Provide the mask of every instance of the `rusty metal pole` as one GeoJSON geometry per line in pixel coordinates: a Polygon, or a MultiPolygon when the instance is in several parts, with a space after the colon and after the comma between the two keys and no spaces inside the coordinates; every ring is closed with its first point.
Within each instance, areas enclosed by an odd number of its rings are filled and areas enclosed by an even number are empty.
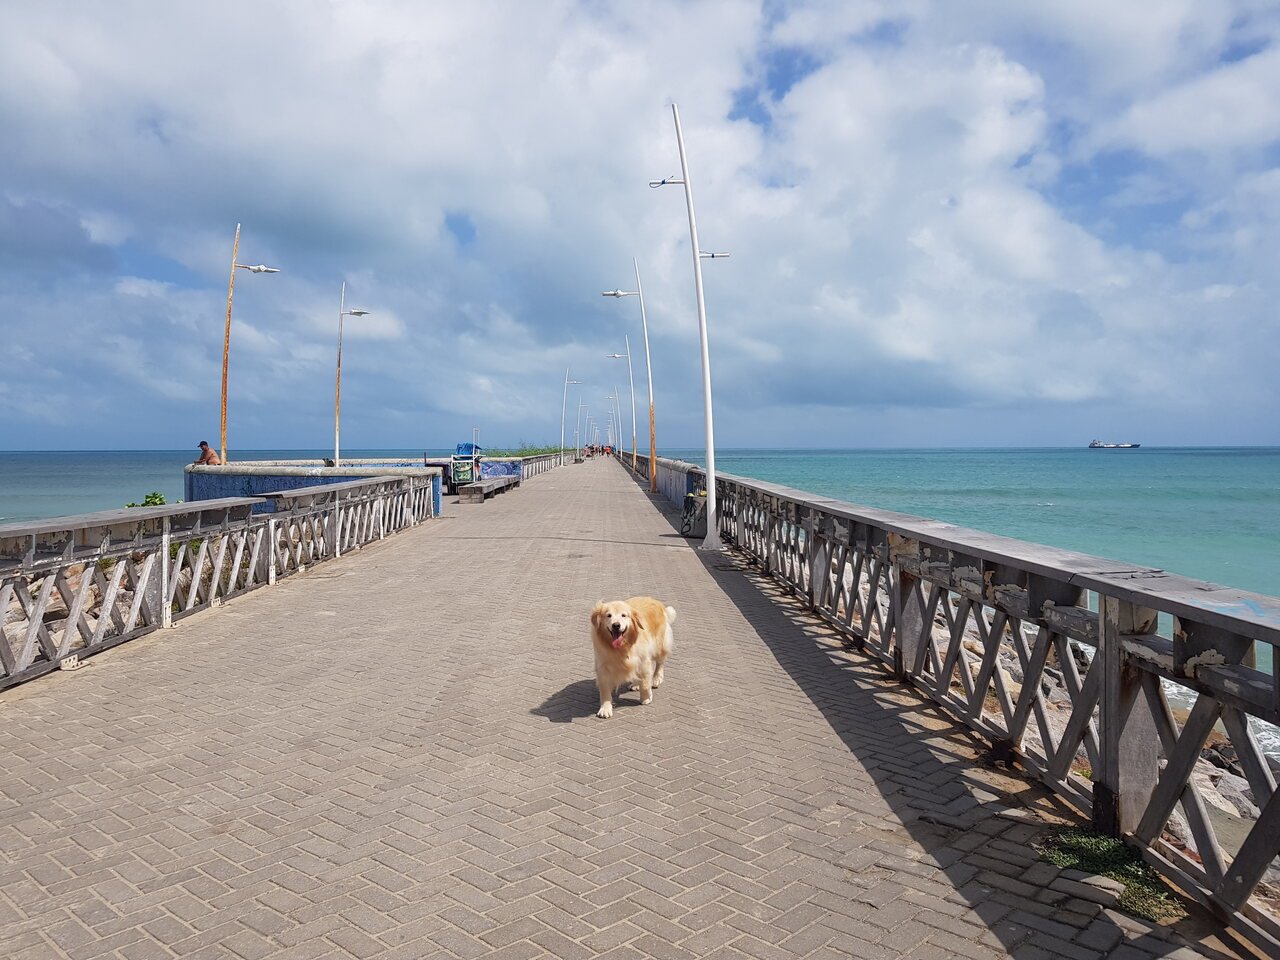
{"type": "Polygon", "coordinates": [[[241,225],[237,223],[234,242],[228,293],[225,329],[224,334],[224,349],[222,367],[221,400],[220,457],[223,463],[227,463],[226,439],[227,429],[228,361],[235,273],[237,265],[238,245],[241,225]]]}

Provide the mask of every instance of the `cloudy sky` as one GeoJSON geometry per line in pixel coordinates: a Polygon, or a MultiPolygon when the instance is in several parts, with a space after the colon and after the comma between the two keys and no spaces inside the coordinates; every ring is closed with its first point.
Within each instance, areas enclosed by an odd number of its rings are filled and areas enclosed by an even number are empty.
{"type": "Polygon", "coordinates": [[[243,223],[240,262],[278,265],[281,274],[237,276],[231,351],[230,448],[318,448],[330,443],[339,285],[370,316],[346,322],[343,445],[416,449],[452,445],[478,426],[487,445],[558,440],[564,368],[585,385],[570,388],[570,423],[578,392],[599,416],[615,384],[627,395],[626,364],[604,358],[631,341],[642,418],[645,380],[637,300],[601,298],[601,290],[633,287],[631,257],[639,259],[650,319],[659,445],[686,447],[701,441],[699,358],[687,221],[680,187],[649,190],[647,180],[679,173],[670,103],[680,104],[703,248],[733,255],[704,263],[719,446],[1077,445],[1096,436],[1155,444],[1280,444],[1280,5],[1249,0],[878,2],[347,2],[264,0],[226,5],[120,1],[0,5],[0,448],[183,448],[216,437],[227,282],[235,224],[243,223]]]}

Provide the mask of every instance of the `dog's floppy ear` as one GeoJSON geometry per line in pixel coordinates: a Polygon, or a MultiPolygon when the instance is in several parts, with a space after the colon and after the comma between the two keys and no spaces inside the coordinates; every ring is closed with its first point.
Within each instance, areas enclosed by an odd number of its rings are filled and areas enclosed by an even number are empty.
{"type": "Polygon", "coordinates": [[[602,627],[602,623],[606,610],[604,601],[600,601],[593,610],[590,617],[593,628],[599,631],[602,627]]]}
{"type": "Polygon", "coordinates": [[[647,628],[645,623],[639,612],[634,607],[628,606],[631,622],[634,624],[637,634],[646,632],[647,628]]]}

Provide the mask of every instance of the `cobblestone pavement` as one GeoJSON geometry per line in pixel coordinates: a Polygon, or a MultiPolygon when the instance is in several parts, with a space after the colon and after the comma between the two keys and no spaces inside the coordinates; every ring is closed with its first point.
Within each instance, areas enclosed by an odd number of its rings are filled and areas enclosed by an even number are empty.
{"type": "Polygon", "coordinates": [[[773,587],[725,556],[696,553],[673,531],[668,514],[614,462],[598,461],[554,471],[482,505],[447,505],[447,517],[104,654],[79,671],[52,675],[6,693],[0,703],[0,958],[169,958],[637,958],[1124,957],[1217,955],[1215,930],[1199,920],[1156,929],[1103,906],[1111,895],[1038,861],[1029,843],[1041,828],[1026,807],[1053,813],[1052,799],[1015,777],[981,768],[974,741],[778,598],[773,587]],[[651,592],[680,611],[666,683],[647,708],[627,694],[611,720],[596,720],[587,616],[594,601],[651,592]]]}

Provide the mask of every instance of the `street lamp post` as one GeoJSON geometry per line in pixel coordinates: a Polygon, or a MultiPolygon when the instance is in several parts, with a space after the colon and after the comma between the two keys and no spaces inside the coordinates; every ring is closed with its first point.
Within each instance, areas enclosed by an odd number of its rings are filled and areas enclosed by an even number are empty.
{"type": "Polygon", "coordinates": [[[573,380],[569,379],[569,368],[567,365],[564,383],[564,390],[562,400],[562,419],[560,445],[560,466],[564,465],[565,420],[567,401],[567,386],[572,383],[581,385],[581,381],[573,380]]]}
{"type": "Polygon", "coordinates": [[[277,268],[268,267],[262,264],[254,265],[239,264],[238,259],[238,246],[241,224],[237,223],[233,247],[233,254],[230,275],[224,336],[224,351],[222,367],[220,443],[220,458],[225,465],[227,461],[226,445],[229,343],[231,329],[232,307],[236,269],[245,269],[255,274],[280,272],[277,268]]]}
{"type": "MultiPolygon", "coordinates": [[[[646,315],[640,278],[637,261],[633,258],[637,290],[633,292],[620,290],[606,291],[601,295],[619,298],[635,295],[639,298],[642,318],[642,327],[645,350],[646,370],[648,384],[650,440],[649,475],[650,493],[657,491],[656,468],[656,443],[652,375],[646,315]]],[[[634,440],[633,443],[633,470],[635,465],[634,458],[634,440]]],[[[634,410],[634,388],[633,390],[633,412],[634,410]]]]}
{"type": "MultiPolygon", "coordinates": [[[[615,391],[613,396],[615,408],[616,440],[620,450],[620,454],[625,452],[625,448],[622,430],[622,413],[620,405],[620,392],[615,385],[615,391]]],[[[622,456],[618,458],[622,463],[622,456]]]]}
{"type": "Polygon", "coordinates": [[[582,410],[588,406],[582,403],[580,394],[577,411],[577,415],[575,423],[575,462],[582,452],[583,444],[583,435],[581,431],[582,410]]]}
{"type": "Polygon", "coordinates": [[[368,311],[361,309],[345,310],[345,280],[341,287],[335,391],[335,409],[334,468],[340,467],[340,445],[339,441],[340,409],[341,366],[343,335],[343,322],[346,315],[357,317],[368,315],[368,311]]]}
{"type": "Polygon", "coordinates": [[[651,188],[672,184],[682,184],[684,188],[690,233],[700,340],[704,399],[706,466],[707,531],[701,549],[719,551],[721,547],[716,514],[716,484],[712,395],[709,354],[701,260],[727,257],[728,253],[703,253],[699,247],[693,195],[679,115],[678,106],[672,102],[673,117],[681,166],[681,179],[667,178],[648,182],[651,188]]]}
{"type": "Polygon", "coordinates": [[[618,401],[617,390],[615,386],[615,393],[606,397],[606,400],[610,401],[609,414],[609,441],[611,446],[618,446],[621,434],[620,429],[620,410],[618,407],[618,401]]]}
{"type": "Polygon", "coordinates": [[[635,400],[634,382],[632,368],[632,361],[629,344],[629,336],[624,335],[624,340],[626,347],[626,355],[613,354],[605,355],[611,359],[626,359],[628,364],[628,370],[631,394],[632,417],[633,423],[633,472],[636,468],[637,455],[636,450],[636,423],[635,400]]]}

